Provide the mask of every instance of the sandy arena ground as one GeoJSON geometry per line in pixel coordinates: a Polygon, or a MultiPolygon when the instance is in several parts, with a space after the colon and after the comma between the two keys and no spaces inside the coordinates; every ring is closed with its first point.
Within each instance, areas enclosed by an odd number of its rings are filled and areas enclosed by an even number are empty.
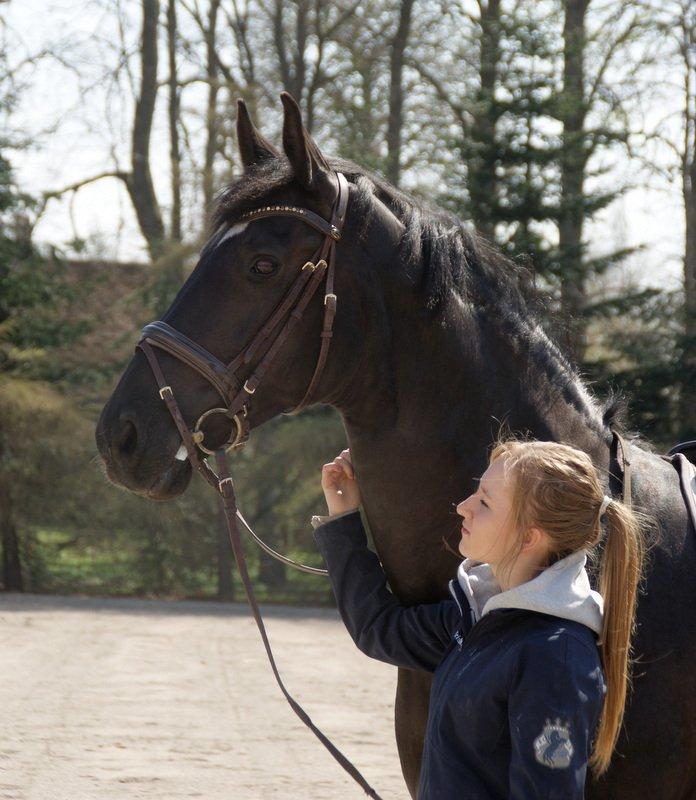
{"type": "MultiPolygon", "coordinates": [[[[254,623],[245,606],[195,602],[159,602],[0,594],[0,799],[5,800],[108,800],[200,798],[207,800],[261,800],[280,798],[362,798],[366,797],[289,708],[274,680],[254,623]]],[[[334,610],[264,607],[268,631],[285,684],[315,722],[359,768],[385,800],[406,799],[393,734],[393,701],[397,670],[367,658],[356,649],[334,610]]]]}

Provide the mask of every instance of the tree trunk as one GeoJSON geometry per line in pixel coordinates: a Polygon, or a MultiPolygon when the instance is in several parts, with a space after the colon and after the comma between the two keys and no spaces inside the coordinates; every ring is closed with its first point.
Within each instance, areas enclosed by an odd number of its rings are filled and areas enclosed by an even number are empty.
{"type": "Polygon", "coordinates": [[[287,570],[285,565],[281,562],[262,551],[258,554],[260,559],[259,566],[259,581],[265,585],[268,589],[284,589],[287,584],[287,570]]]}
{"type": "Polygon", "coordinates": [[[497,156],[496,137],[497,115],[495,99],[495,93],[500,57],[500,0],[489,0],[488,4],[479,3],[481,35],[480,39],[479,86],[473,109],[473,120],[468,134],[471,140],[467,147],[470,153],[467,166],[468,185],[471,207],[471,215],[478,232],[490,241],[495,241],[495,211],[497,198],[496,161],[497,156]]]}
{"type": "Polygon", "coordinates": [[[178,28],[176,10],[176,0],[169,0],[167,10],[167,33],[169,68],[169,84],[168,113],[170,144],[170,162],[172,189],[172,204],[170,228],[170,239],[178,243],[182,241],[181,222],[181,175],[179,137],[180,98],[178,84],[177,71],[176,48],[178,36],[178,28]]]}
{"type": "Polygon", "coordinates": [[[203,224],[205,228],[213,203],[215,187],[214,176],[214,162],[218,147],[218,131],[217,98],[219,89],[218,72],[218,63],[216,53],[217,18],[221,0],[211,0],[209,8],[208,21],[205,33],[206,49],[206,72],[208,80],[208,93],[206,115],[206,142],[203,175],[204,216],[203,224]]]}
{"type": "Polygon", "coordinates": [[[563,130],[561,161],[561,195],[559,221],[559,253],[561,273],[561,300],[567,321],[562,343],[568,355],[577,362],[583,361],[586,346],[583,314],[586,300],[583,267],[584,180],[587,160],[584,138],[586,110],[584,79],[585,21],[589,0],[564,0],[564,75],[562,95],[560,99],[563,130]]]}
{"type": "Polygon", "coordinates": [[[12,502],[9,490],[4,479],[0,477],[0,542],[2,546],[2,579],[4,591],[24,591],[24,585],[19,545],[19,539],[12,511],[12,502]]]}
{"type": "MultiPolygon", "coordinates": [[[[286,35],[284,22],[291,6],[283,0],[276,0],[271,14],[272,18],[273,38],[281,84],[284,90],[290,93],[299,104],[304,102],[308,70],[307,65],[307,45],[311,30],[310,17],[310,3],[306,0],[297,0],[295,8],[296,12],[294,30],[290,36],[286,35]]],[[[306,122],[311,133],[312,116],[306,122]]],[[[317,10],[322,3],[316,3],[317,10]]]]}
{"type": "MultiPolygon", "coordinates": [[[[287,570],[286,565],[259,549],[259,581],[265,585],[268,589],[283,589],[287,583],[287,570]]],[[[264,528],[267,528],[272,537],[267,541],[273,548],[281,552],[287,547],[287,541],[279,542],[275,535],[275,531],[277,527],[277,520],[271,507],[263,516],[264,522],[264,528]]]]}
{"type": "Polygon", "coordinates": [[[691,161],[684,166],[683,191],[685,214],[684,294],[684,345],[681,369],[680,427],[679,438],[692,438],[696,433],[693,420],[693,410],[696,405],[696,123],[692,127],[694,139],[691,152],[691,161]]]}
{"type": "MultiPolygon", "coordinates": [[[[286,7],[284,0],[275,0],[272,15],[273,36],[280,77],[281,84],[284,90],[293,93],[294,88],[288,55],[285,40],[283,24],[283,12],[286,7]]],[[[294,97],[299,103],[301,98],[294,97]]]]}
{"type": "Polygon", "coordinates": [[[401,0],[398,26],[391,45],[390,66],[390,85],[387,142],[388,149],[386,171],[386,176],[395,186],[399,186],[401,163],[401,156],[403,121],[403,72],[405,51],[409,37],[414,0],[401,0]]]}
{"type": "Polygon", "coordinates": [[[146,241],[151,258],[157,258],[164,250],[164,227],[152,180],[149,156],[150,138],[157,91],[157,74],[158,52],[157,37],[159,9],[159,0],[142,0],[143,18],[141,45],[141,73],[140,94],[136,102],[134,124],[132,136],[132,170],[125,180],[136,214],[140,229],[146,241]]]}
{"type": "Polygon", "coordinates": [[[294,41],[295,49],[293,56],[293,79],[291,92],[300,104],[304,92],[307,69],[306,58],[306,49],[309,32],[309,22],[308,18],[309,4],[306,0],[299,0],[297,4],[296,21],[294,41]]]}

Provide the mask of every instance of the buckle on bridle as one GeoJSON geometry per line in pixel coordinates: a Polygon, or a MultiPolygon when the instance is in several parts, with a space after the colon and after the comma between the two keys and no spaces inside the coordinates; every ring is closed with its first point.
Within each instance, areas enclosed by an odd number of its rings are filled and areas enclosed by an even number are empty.
{"type": "Polygon", "coordinates": [[[310,261],[307,261],[303,266],[301,272],[305,269],[309,269],[313,272],[315,270],[317,265],[310,261]]]}
{"type": "Polygon", "coordinates": [[[243,388],[247,393],[252,394],[256,391],[256,388],[252,389],[248,388],[247,383],[248,385],[249,380],[247,379],[244,384],[243,388]]]}
{"type": "Polygon", "coordinates": [[[324,300],[324,305],[328,304],[327,303],[328,298],[331,297],[334,299],[334,303],[338,302],[337,301],[337,295],[333,293],[329,293],[325,295],[324,300]]]}
{"type": "Polygon", "coordinates": [[[159,394],[161,399],[165,401],[164,392],[169,392],[170,397],[173,397],[173,392],[171,386],[167,385],[159,389],[159,394]]]}
{"type": "Polygon", "coordinates": [[[223,484],[228,483],[232,484],[232,482],[233,482],[231,477],[227,477],[222,479],[218,482],[218,487],[220,492],[223,493],[223,484]]]}

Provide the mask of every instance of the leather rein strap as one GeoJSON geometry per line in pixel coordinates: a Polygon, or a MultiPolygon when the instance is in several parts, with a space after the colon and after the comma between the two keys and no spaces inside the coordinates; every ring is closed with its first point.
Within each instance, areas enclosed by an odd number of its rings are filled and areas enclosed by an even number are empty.
{"type": "Polygon", "coordinates": [[[247,598],[263,642],[276,681],[291,708],[306,726],[310,729],[347,773],[358,783],[367,795],[375,800],[382,800],[378,794],[354,765],[312,721],[309,716],[287,691],[280,676],[249,577],[240,537],[235,522],[236,503],[232,479],[229,475],[226,453],[218,450],[215,454],[220,479],[219,485],[228,526],[229,537],[245,590],[247,598]]]}
{"type": "Polygon", "coordinates": [[[231,363],[225,364],[198,344],[164,322],[156,321],[145,326],[137,346],[145,354],[159,388],[160,396],[167,406],[181,437],[191,463],[221,496],[230,543],[249,604],[277,684],[293,711],[321,742],[335,759],[369,796],[377,800],[382,799],[347,757],[332,743],[288,692],[279,673],[249,575],[237,523],[238,516],[254,539],[266,552],[287,564],[306,572],[327,575],[326,570],[299,564],[278,553],[260,540],[245,521],[237,508],[233,482],[226,453],[247,443],[249,432],[247,417],[248,402],[289,333],[326,274],[325,308],[320,352],[313,376],[302,400],[289,414],[296,414],[308,404],[321,376],[328,354],[337,299],[334,289],[335,244],[340,238],[346,214],[348,198],[348,182],[341,173],[337,173],[338,193],[329,223],[311,211],[290,206],[268,206],[242,215],[244,221],[279,215],[300,218],[323,233],[325,238],[317,252],[303,267],[295,281],[267,321],[250,343],[231,363]],[[204,411],[192,431],[187,425],[155,354],[154,347],[165,351],[198,372],[216,389],[225,406],[204,411]],[[235,423],[236,428],[229,440],[219,448],[210,451],[203,443],[205,437],[199,425],[212,413],[222,413],[235,423]],[[239,368],[249,363],[289,311],[290,317],[261,357],[261,361],[241,387],[236,373],[239,368]],[[216,456],[217,474],[201,455],[201,451],[216,456]]]}

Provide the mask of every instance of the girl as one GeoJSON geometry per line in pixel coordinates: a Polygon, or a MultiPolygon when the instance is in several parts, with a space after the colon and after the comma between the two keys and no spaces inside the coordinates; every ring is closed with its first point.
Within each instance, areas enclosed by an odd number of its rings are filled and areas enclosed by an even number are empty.
{"type": "Polygon", "coordinates": [[[453,599],[408,607],[402,606],[389,590],[378,558],[368,547],[359,509],[361,496],[348,449],[322,468],[322,485],[330,515],[313,517],[314,537],[324,557],[342,619],[358,647],[367,655],[394,665],[432,672],[433,678],[417,800],[460,798],[471,800],[582,800],[588,763],[597,778],[607,770],[621,726],[630,678],[630,651],[635,622],[635,609],[645,554],[638,513],[605,495],[596,469],[587,453],[560,443],[512,439],[496,442],[476,492],[456,505],[463,522],[459,550],[464,559],[449,587],[453,599]],[[609,523],[602,558],[598,592],[591,589],[585,566],[588,556],[594,561],[604,515],[609,523]]]}

